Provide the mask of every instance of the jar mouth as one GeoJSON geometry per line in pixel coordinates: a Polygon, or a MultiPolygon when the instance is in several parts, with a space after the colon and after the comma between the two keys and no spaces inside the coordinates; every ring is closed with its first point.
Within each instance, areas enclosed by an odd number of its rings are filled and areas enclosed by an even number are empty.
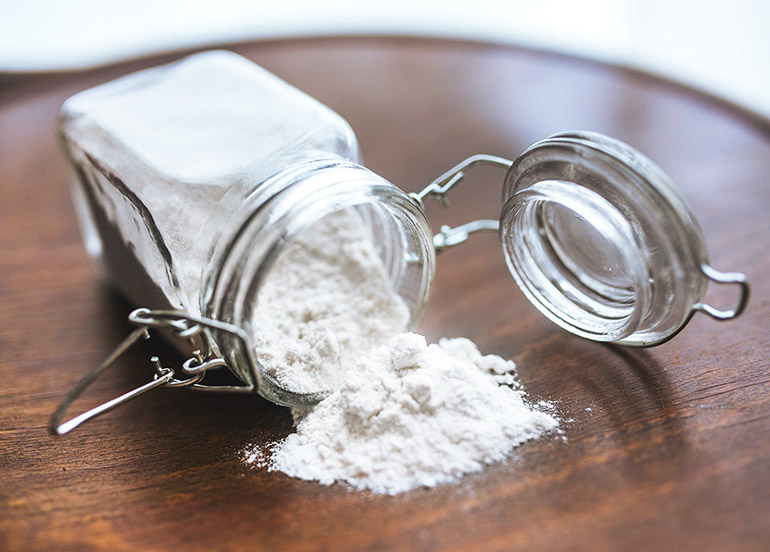
{"type": "Polygon", "coordinates": [[[645,262],[634,239],[633,230],[621,212],[597,193],[567,181],[548,180],[539,182],[513,195],[503,208],[501,239],[509,269],[525,295],[546,317],[570,332],[593,340],[610,342],[622,340],[634,332],[648,307],[650,292],[645,262]]]}
{"type": "Polygon", "coordinates": [[[343,211],[354,213],[364,226],[394,292],[404,301],[409,312],[408,328],[414,326],[420,318],[427,302],[435,268],[435,256],[430,236],[430,227],[423,213],[405,193],[369,170],[353,163],[328,161],[311,162],[279,174],[261,185],[262,189],[275,190],[270,194],[262,193],[254,205],[246,205],[247,217],[238,227],[215,271],[209,281],[208,301],[203,309],[213,318],[226,321],[240,327],[253,338],[246,352],[231,343],[227,335],[215,336],[225,357],[242,380],[254,379],[243,367],[249,365],[249,359],[256,368],[256,384],[259,394],[275,403],[288,406],[314,405],[332,392],[334,388],[323,388],[308,392],[285,386],[258,361],[255,346],[260,329],[254,320],[261,291],[271,271],[291,243],[331,215],[343,211]]]}

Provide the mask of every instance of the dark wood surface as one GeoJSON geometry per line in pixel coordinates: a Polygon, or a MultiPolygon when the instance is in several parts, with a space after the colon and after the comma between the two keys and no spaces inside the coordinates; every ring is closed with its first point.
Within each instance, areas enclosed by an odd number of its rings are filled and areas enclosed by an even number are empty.
{"type": "MultiPolygon", "coordinates": [[[[389,497],[293,479],[246,466],[238,456],[247,444],[280,438],[292,430],[289,413],[256,397],[216,396],[160,389],[61,438],[47,436],[46,420],[69,388],[128,332],[125,316],[131,308],[111,291],[82,247],[52,127],[59,104],[72,93],[162,59],[141,61],[80,74],[3,78],[0,85],[0,550],[166,550],[170,549],[285,550],[770,550],[770,279],[770,129],[766,124],[701,95],[646,76],[568,58],[503,47],[418,39],[349,38],[266,42],[234,48],[341,112],[357,131],[368,166],[410,192],[470,154],[482,152],[514,157],[532,142],[560,129],[590,129],[613,135],[648,153],[677,181],[701,221],[715,268],[747,272],[754,288],[745,316],[724,325],[700,315],[672,342],[651,350],[616,349],[575,338],[552,326],[529,305],[508,275],[495,236],[482,236],[440,256],[434,295],[420,330],[430,336],[468,336],[483,349],[516,360],[523,385],[537,398],[555,401],[564,420],[565,440],[549,437],[517,448],[515,457],[452,485],[389,497]]],[[[434,225],[497,216],[502,173],[480,168],[444,212],[429,208],[434,225]]],[[[148,379],[151,371],[144,352],[137,352],[96,384],[82,404],[96,404],[148,379]]],[[[733,294],[710,292],[710,300],[728,306],[733,294]]]]}

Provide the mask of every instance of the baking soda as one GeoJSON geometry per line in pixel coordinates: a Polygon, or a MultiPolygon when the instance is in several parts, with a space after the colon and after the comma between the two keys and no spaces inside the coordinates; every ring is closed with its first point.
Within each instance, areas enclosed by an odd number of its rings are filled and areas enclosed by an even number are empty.
{"type": "Polygon", "coordinates": [[[368,236],[366,227],[354,212],[341,211],[325,218],[291,243],[276,261],[259,292],[254,323],[257,358],[267,373],[287,389],[300,393],[330,391],[338,387],[346,370],[354,366],[361,355],[404,330],[408,323],[410,314],[406,304],[394,291],[381,261],[368,236]]]}
{"type": "Polygon", "coordinates": [[[558,421],[547,403],[530,404],[516,379],[514,363],[495,355],[483,355],[468,338],[446,339],[429,346],[423,336],[402,332],[409,319],[408,309],[392,287],[383,266],[360,221],[352,213],[330,216],[289,246],[274,267],[259,296],[258,313],[262,330],[256,354],[269,374],[292,391],[336,390],[312,409],[293,409],[296,432],[269,447],[252,446],[243,452],[246,463],[325,484],[343,482],[355,488],[394,495],[417,487],[429,487],[457,480],[463,474],[480,471],[486,464],[502,460],[516,446],[557,428],[558,421]]]}

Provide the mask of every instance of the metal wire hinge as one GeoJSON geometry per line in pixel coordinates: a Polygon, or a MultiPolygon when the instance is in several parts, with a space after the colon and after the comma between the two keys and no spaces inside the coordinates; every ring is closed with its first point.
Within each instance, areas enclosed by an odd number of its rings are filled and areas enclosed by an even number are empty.
{"type": "Polygon", "coordinates": [[[102,362],[87,373],[70,391],[49,420],[48,431],[54,435],[66,434],[83,423],[109,411],[142,394],[159,387],[186,387],[196,390],[241,392],[255,392],[257,379],[256,368],[249,357],[252,384],[235,386],[209,386],[200,383],[208,371],[229,367],[227,363],[213,351],[210,330],[219,330],[233,335],[244,349],[248,348],[248,336],[241,328],[212,319],[191,316],[180,311],[164,310],[152,310],[141,308],[131,312],[128,318],[130,323],[137,326],[102,362]],[[183,377],[178,377],[174,369],[163,366],[159,358],[155,356],[151,357],[155,372],[151,381],[62,423],[61,419],[68,408],[89,386],[135,343],[150,338],[150,328],[169,330],[173,336],[187,341],[194,346],[200,346],[183,364],[179,371],[183,377]]]}
{"type": "MultiPolygon", "coordinates": [[[[438,200],[443,207],[448,207],[448,194],[454,186],[464,179],[467,169],[475,165],[484,164],[492,165],[506,168],[510,168],[513,162],[507,159],[495,156],[483,154],[478,154],[468,158],[444,173],[419,192],[410,194],[411,198],[422,207],[424,207],[424,198],[431,197],[438,200]]],[[[466,241],[470,234],[479,231],[499,231],[499,221],[491,219],[479,219],[453,228],[446,225],[442,226],[440,232],[433,237],[433,244],[437,252],[466,241]]]]}
{"type": "Polygon", "coordinates": [[[739,295],[736,307],[730,310],[720,310],[712,306],[702,302],[693,305],[693,310],[702,312],[717,320],[722,321],[734,319],[744,311],[749,299],[750,291],[750,287],[746,276],[741,273],[723,273],[706,264],[702,264],[701,269],[702,273],[710,280],[718,284],[735,285],[739,286],[739,295]]]}

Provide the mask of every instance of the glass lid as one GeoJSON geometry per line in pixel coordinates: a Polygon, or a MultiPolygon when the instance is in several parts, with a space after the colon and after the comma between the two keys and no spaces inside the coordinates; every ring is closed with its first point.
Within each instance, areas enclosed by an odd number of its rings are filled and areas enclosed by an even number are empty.
{"type": "Polygon", "coordinates": [[[572,333],[593,340],[635,346],[651,346],[667,341],[682,329],[697,310],[722,321],[740,315],[748,300],[749,286],[743,273],[721,273],[710,267],[702,232],[688,205],[670,178],[646,156],[618,140],[594,132],[576,131],[556,134],[534,144],[514,161],[481,154],[467,159],[412,196],[418,203],[433,195],[443,202],[450,189],[463,179],[468,168],[480,162],[507,167],[502,196],[503,206],[499,221],[477,220],[455,228],[443,227],[433,240],[437,250],[463,242],[472,231],[498,229],[508,269],[529,301],[553,322],[572,333]],[[736,308],[721,311],[702,302],[710,281],[740,286],[736,308]]]}

